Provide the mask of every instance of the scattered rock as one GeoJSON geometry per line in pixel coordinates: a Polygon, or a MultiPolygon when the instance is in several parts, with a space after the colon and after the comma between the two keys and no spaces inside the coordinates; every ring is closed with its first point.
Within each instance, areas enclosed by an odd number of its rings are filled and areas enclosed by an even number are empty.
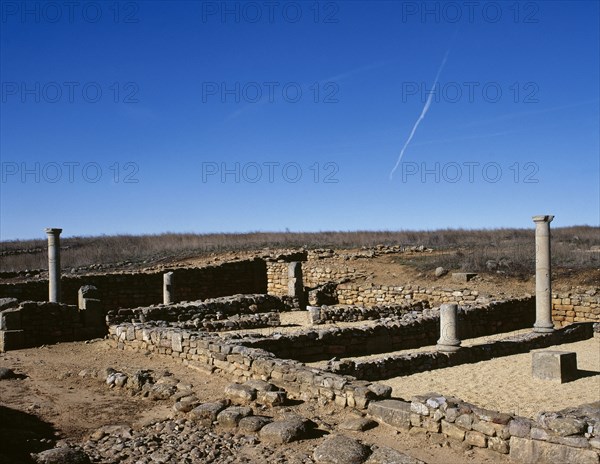
{"type": "Polygon", "coordinates": [[[227,398],[231,400],[232,402],[240,404],[247,404],[256,399],[257,390],[247,385],[234,383],[227,386],[224,392],[227,398]]]}
{"type": "Polygon", "coordinates": [[[445,268],[441,267],[437,267],[434,272],[435,277],[441,277],[447,274],[448,272],[445,268]]]}
{"type": "Polygon", "coordinates": [[[287,443],[298,440],[304,437],[306,433],[306,425],[303,421],[295,419],[286,420],[276,421],[266,425],[260,430],[260,438],[268,442],[280,444],[287,443]]]}
{"type": "Polygon", "coordinates": [[[0,368],[0,380],[10,379],[15,378],[17,377],[15,373],[12,369],[1,367],[0,368]]]}
{"type": "Polygon", "coordinates": [[[229,401],[222,401],[220,402],[214,402],[201,404],[190,411],[189,416],[190,418],[208,423],[208,425],[217,420],[218,414],[222,411],[229,405],[229,401]]]}
{"type": "Polygon", "coordinates": [[[313,455],[315,461],[319,464],[361,464],[366,460],[370,453],[370,449],[356,440],[342,435],[335,435],[328,438],[321,444],[315,448],[313,455]]]}
{"type": "Polygon", "coordinates": [[[342,430],[353,431],[364,431],[373,428],[377,426],[377,422],[367,418],[360,417],[356,417],[348,420],[340,424],[339,426],[342,430]]]}
{"type": "Polygon", "coordinates": [[[221,411],[217,416],[217,420],[219,424],[225,427],[236,427],[241,419],[245,417],[249,416],[253,414],[251,407],[237,406],[231,406],[221,411]]]}
{"type": "Polygon", "coordinates": [[[66,447],[55,448],[32,455],[33,460],[38,464],[90,464],[90,459],[84,451],[78,449],[66,447]]]}
{"type": "Polygon", "coordinates": [[[379,447],[374,450],[372,454],[369,458],[364,464],[426,464],[422,461],[402,453],[393,449],[385,447],[379,447]]]}
{"type": "Polygon", "coordinates": [[[241,432],[250,433],[254,433],[260,430],[266,425],[273,421],[271,418],[262,416],[248,416],[243,418],[239,422],[238,427],[241,432]]]}

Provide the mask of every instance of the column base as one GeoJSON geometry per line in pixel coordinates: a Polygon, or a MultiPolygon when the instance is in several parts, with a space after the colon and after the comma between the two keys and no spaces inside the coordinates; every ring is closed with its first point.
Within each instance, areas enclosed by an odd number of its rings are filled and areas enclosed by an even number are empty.
{"type": "Polygon", "coordinates": [[[537,333],[550,333],[555,331],[555,330],[554,326],[539,326],[539,327],[534,325],[533,331],[537,333]]]}
{"type": "Polygon", "coordinates": [[[458,345],[449,345],[439,344],[439,342],[436,346],[436,350],[442,352],[455,352],[461,349],[460,344],[458,345]]]}

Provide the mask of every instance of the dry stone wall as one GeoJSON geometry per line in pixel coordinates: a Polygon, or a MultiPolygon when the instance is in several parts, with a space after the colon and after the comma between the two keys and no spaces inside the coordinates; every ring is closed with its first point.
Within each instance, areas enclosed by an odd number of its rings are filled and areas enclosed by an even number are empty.
{"type": "Polygon", "coordinates": [[[365,409],[370,401],[390,397],[391,388],[371,382],[355,380],[351,377],[334,374],[308,367],[298,361],[278,359],[271,353],[264,350],[245,347],[233,340],[225,340],[213,335],[184,329],[155,327],[143,324],[126,323],[109,326],[109,337],[117,348],[161,354],[175,358],[190,366],[211,373],[215,372],[239,382],[243,382],[250,379],[259,379],[284,387],[289,397],[304,400],[316,400],[323,404],[332,403],[340,407],[355,407],[359,409],[365,409]]]}
{"type": "Polygon", "coordinates": [[[574,288],[567,292],[553,293],[552,298],[552,316],[557,326],[564,326],[574,322],[583,322],[587,321],[600,322],[600,288],[585,289],[579,288],[574,288]]]}
{"type": "Polygon", "coordinates": [[[217,320],[236,315],[245,315],[291,309],[292,305],[289,299],[263,294],[253,294],[245,295],[241,294],[192,302],[168,305],[160,304],[147,307],[129,308],[108,311],[107,320],[109,324],[115,324],[123,322],[138,322],[161,321],[169,322],[194,321],[200,322],[217,320]]]}
{"type": "MultiPolygon", "coordinates": [[[[242,293],[267,293],[266,263],[260,259],[253,259],[212,266],[174,270],[175,287],[174,291],[176,301],[192,301],[242,293]]],[[[80,276],[63,275],[61,279],[62,294],[61,301],[68,304],[77,304],[77,293],[80,286],[93,285],[97,287],[105,308],[110,309],[138,307],[161,303],[163,299],[163,274],[167,270],[159,272],[99,274],[80,276]]],[[[48,280],[43,280],[14,284],[6,283],[0,284],[0,297],[13,297],[22,300],[46,301],[48,297],[48,280]]]]}
{"type": "Polygon", "coordinates": [[[89,339],[106,336],[107,328],[100,308],[89,308],[85,310],[79,310],[76,306],[56,303],[46,302],[25,301],[20,303],[15,307],[0,310],[0,352],[55,343],[89,339]]]}
{"type": "MultiPolygon", "coordinates": [[[[440,334],[440,326],[439,309],[426,309],[421,312],[412,312],[396,319],[387,320],[373,326],[341,328],[327,328],[261,338],[249,336],[241,340],[242,344],[249,347],[265,349],[275,353],[278,357],[294,359],[306,362],[328,360],[334,357],[342,357],[359,356],[421,347],[435,344],[440,334]]],[[[494,302],[482,307],[474,308],[461,308],[458,315],[459,338],[463,339],[495,334],[532,327],[535,319],[535,299],[531,297],[500,302],[494,302]]]]}
{"type": "Polygon", "coordinates": [[[513,355],[551,346],[588,339],[593,336],[593,323],[577,323],[550,333],[540,333],[532,332],[505,338],[488,343],[463,348],[454,352],[443,352],[433,351],[412,353],[404,355],[390,356],[370,361],[356,362],[348,360],[330,363],[330,370],[336,373],[350,375],[363,380],[380,380],[400,376],[411,375],[420,372],[489,360],[497,357],[513,355]]]}
{"type": "Polygon", "coordinates": [[[596,464],[600,463],[600,402],[550,413],[541,413],[535,421],[521,417],[482,408],[453,397],[431,393],[414,397],[409,401],[390,399],[369,403],[368,414],[378,421],[389,425],[399,430],[410,430],[443,434],[448,437],[474,447],[485,448],[503,454],[509,454],[512,461],[527,463],[563,463],[596,464]]]}

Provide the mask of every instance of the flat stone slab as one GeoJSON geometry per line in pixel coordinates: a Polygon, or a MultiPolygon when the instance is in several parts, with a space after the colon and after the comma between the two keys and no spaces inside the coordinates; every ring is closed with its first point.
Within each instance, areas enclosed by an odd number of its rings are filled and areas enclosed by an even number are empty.
{"type": "Polygon", "coordinates": [[[532,353],[532,374],[535,379],[546,380],[561,383],[572,381],[577,379],[577,361],[575,352],[557,351],[538,351],[532,353]]]}
{"type": "Polygon", "coordinates": [[[210,424],[216,420],[219,413],[227,407],[228,402],[214,402],[212,403],[205,403],[198,406],[190,411],[189,416],[193,419],[202,421],[207,422],[210,424]]]}
{"type": "Polygon", "coordinates": [[[381,401],[370,402],[368,406],[368,412],[371,417],[380,422],[382,422],[394,427],[408,430],[410,427],[411,403],[398,400],[389,399],[381,401]]]}
{"type": "Polygon", "coordinates": [[[469,281],[478,275],[477,273],[470,273],[454,272],[456,273],[452,273],[452,278],[454,281],[461,282],[467,282],[469,281]]]}
{"type": "Polygon", "coordinates": [[[589,464],[597,464],[600,462],[598,453],[592,450],[578,448],[551,443],[543,441],[516,437],[512,436],[510,440],[510,459],[519,463],[566,463],[589,464]]]}
{"type": "Polygon", "coordinates": [[[220,425],[227,427],[236,427],[241,419],[248,416],[250,416],[254,413],[250,407],[236,406],[232,406],[227,408],[220,412],[217,416],[217,420],[220,425]]]}
{"type": "Polygon", "coordinates": [[[266,425],[272,422],[272,419],[268,417],[258,416],[249,416],[242,418],[239,422],[238,427],[241,432],[252,433],[258,432],[260,430],[266,425]]]}
{"type": "Polygon", "coordinates": [[[390,448],[384,447],[379,447],[373,452],[369,458],[364,464],[425,464],[424,462],[415,458],[390,448]]]}
{"type": "Polygon", "coordinates": [[[377,422],[368,418],[361,417],[352,418],[347,420],[339,425],[339,428],[343,430],[354,431],[364,431],[372,428],[378,425],[377,422]]]}
{"type": "Polygon", "coordinates": [[[264,426],[260,431],[260,439],[274,443],[283,444],[298,440],[304,437],[306,433],[306,424],[301,420],[292,419],[288,420],[284,420],[272,422],[264,426]]]}
{"type": "Polygon", "coordinates": [[[370,453],[370,449],[356,440],[342,435],[335,435],[328,438],[321,444],[315,448],[313,456],[317,464],[362,464],[366,460],[370,453]]]}

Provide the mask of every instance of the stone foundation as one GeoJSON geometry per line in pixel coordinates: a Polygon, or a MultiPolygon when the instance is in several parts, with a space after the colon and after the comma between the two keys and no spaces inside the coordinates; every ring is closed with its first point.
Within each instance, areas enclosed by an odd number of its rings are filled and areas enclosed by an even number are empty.
{"type": "Polygon", "coordinates": [[[103,318],[93,313],[92,309],[80,309],[76,306],[58,303],[25,301],[12,308],[5,309],[0,312],[0,352],[62,342],[66,342],[91,339],[106,336],[107,328],[103,322],[103,318]]]}
{"type": "Polygon", "coordinates": [[[540,414],[536,421],[508,414],[481,408],[456,398],[431,393],[414,397],[409,401],[390,399],[370,402],[368,409],[369,415],[380,422],[400,430],[410,430],[443,434],[449,438],[479,448],[487,448],[498,453],[507,454],[516,462],[531,463],[581,463],[598,464],[600,460],[600,402],[557,412],[540,414]]]}

